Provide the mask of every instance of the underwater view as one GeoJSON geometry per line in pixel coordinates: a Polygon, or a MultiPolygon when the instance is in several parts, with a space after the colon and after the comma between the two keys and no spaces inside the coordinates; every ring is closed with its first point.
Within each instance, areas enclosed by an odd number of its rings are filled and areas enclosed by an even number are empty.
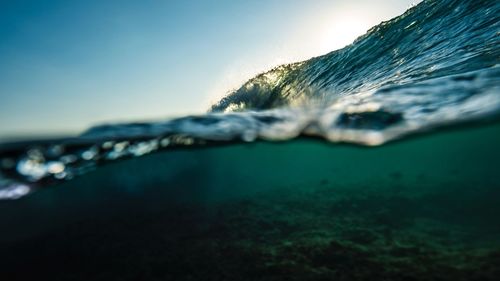
{"type": "Polygon", "coordinates": [[[495,0],[426,0],[411,7],[403,14],[373,27],[346,47],[304,61],[277,66],[252,78],[212,105],[206,113],[163,120],[113,123],[94,126],[78,134],[53,137],[6,139],[0,142],[0,275],[3,280],[404,280],[500,280],[500,2],[495,0]]]}

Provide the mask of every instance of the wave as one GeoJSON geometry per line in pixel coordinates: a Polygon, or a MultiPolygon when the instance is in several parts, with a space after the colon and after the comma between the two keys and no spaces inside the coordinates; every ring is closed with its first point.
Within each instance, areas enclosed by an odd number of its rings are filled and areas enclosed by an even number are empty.
{"type": "MultiPolygon", "coordinates": [[[[392,92],[402,97],[415,90],[429,98],[440,92],[451,95],[457,91],[472,95],[471,89],[449,89],[443,88],[425,89],[426,84],[416,84],[445,77],[451,78],[435,81],[440,85],[454,84],[458,81],[474,84],[471,88],[482,89],[486,86],[494,86],[494,78],[498,78],[498,66],[500,55],[498,30],[500,26],[500,6],[497,1],[425,1],[398,17],[374,27],[348,47],[302,62],[277,67],[250,80],[239,89],[230,94],[212,107],[213,111],[262,110],[290,105],[305,104],[327,107],[337,103],[338,98],[345,96],[353,96],[358,93],[370,93],[377,97],[387,95],[392,92]],[[491,79],[491,85],[476,84],[476,78],[481,81],[491,79]],[[410,90],[403,92],[407,86],[410,90]]],[[[426,101],[416,105],[426,105],[426,101]]],[[[392,105],[381,103],[388,107],[392,105]]]]}
{"type": "Polygon", "coordinates": [[[120,159],[139,156],[164,149],[225,144],[235,142],[249,142],[257,140],[287,140],[303,135],[320,137],[332,142],[345,142],[371,146],[383,144],[391,140],[439,127],[474,121],[497,120],[500,112],[500,2],[493,0],[478,0],[460,1],[447,0],[443,1],[424,1],[398,17],[374,27],[347,47],[309,60],[277,67],[252,79],[211,107],[210,112],[201,116],[190,116],[159,122],[100,125],[92,128],[76,137],[49,140],[0,143],[0,199],[17,199],[39,187],[70,179],[103,163],[120,159]]]}

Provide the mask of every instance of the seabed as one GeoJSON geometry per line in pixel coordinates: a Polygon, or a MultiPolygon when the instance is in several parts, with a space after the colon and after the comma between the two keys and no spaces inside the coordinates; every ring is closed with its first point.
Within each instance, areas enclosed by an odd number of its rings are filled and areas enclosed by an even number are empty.
{"type": "Polygon", "coordinates": [[[463,128],[421,136],[374,148],[330,144],[307,139],[286,143],[261,143],[194,150],[170,151],[105,166],[90,174],[50,189],[40,191],[28,198],[0,205],[1,220],[11,226],[3,234],[1,260],[7,280],[25,280],[31,276],[42,280],[345,280],[498,280],[500,273],[500,184],[498,178],[500,166],[500,130],[498,124],[473,128],[463,128]]]}

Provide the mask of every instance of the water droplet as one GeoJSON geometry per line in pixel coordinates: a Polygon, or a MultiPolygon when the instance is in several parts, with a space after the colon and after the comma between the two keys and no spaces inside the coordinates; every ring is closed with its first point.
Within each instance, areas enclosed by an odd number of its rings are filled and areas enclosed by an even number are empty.
{"type": "Polygon", "coordinates": [[[117,143],[114,145],[114,150],[118,152],[120,152],[124,150],[125,150],[125,149],[129,144],[128,140],[123,142],[117,143]]]}
{"type": "Polygon", "coordinates": [[[163,138],[160,142],[160,144],[162,147],[166,147],[170,144],[170,140],[167,138],[163,138]]]}
{"type": "Polygon", "coordinates": [[[155,140],[140,142],[129,147],[128,151],[135,156],[141,156],[145,154],[147,154],[153,151],[158,149],[158,144],[159,144],[158,140],[154,139],[155,140]]]}
{"type": "Polygon", "coordinates": [[[67,173],[65,172],[60,172],[62,173],[58,173],[53,176],[57,179],[61,179],[60,180],[65,178],[67,175],[67,173]]]}
{"type": "Polygon", "coordinates": [[[46,176],[47,172],[46,165],[45,167],[44,163],[33,159],[27,158],[26,158],[19,161],[16,168],[18,173],[24,176],[26,176],[29,180],[36,181],[46,176]]]}
{"type": "Polygon", "coordinates": [[[106,141],[108,142],[104,142],[102,145],[102,148],[105,149],[111,149],[113,147],[114,143],[113,141],[106,141]]]}
{"type": "Polygon", "coordinates": [[[51,161],[46,164],[46,169],[49,173],[53,174],[57,174],[62,173],[65,169],[65,165],[61,162],[55,161],[51,161]]]}
{"type": "Polygon", "coordinates": [[[26,195],[31,192],[31,188],[29,186],[22,184],[15,183],[8,186],[6,188],[0,189],[0,199],[11,199],[9,200],[17,199],[26,195]]]}
{"type": "Polygon", "coordinates": [[[97,156],[98,152],[97,148],[95,147],[91,147],[90,149],[83,152],[82,151],[81,157],[85,160],[91,160],[95,158],[97,156]]]}

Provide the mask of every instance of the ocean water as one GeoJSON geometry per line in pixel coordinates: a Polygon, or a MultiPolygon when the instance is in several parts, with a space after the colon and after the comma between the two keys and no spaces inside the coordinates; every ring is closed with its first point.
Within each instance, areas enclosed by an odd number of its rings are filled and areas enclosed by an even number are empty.
{"type": "Polygon", "coordinates": [[[8,280],[144,280],[498,280],[500,276],[500,35],[500,3],[496,1],[444,1],[425,1],[396,18],[376,26],[345,48],[302,62],[277,67],[252,79],[214,105],[208,114],[148,123],[110,124],[93,127],[77,136],[4,142],[0,147],[0,270],[8,280]]]}

